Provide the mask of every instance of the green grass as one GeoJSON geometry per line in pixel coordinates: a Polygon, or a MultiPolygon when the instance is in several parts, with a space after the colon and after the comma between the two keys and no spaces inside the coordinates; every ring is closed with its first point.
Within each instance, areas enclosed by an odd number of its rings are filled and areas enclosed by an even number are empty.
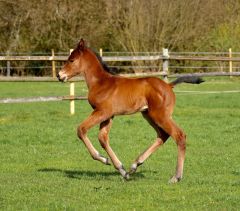
{"type": "MultiPolygon", "coordinates": [[[[82,143],[78,141],[76,134],[76,127],[92,110],[86,101],[76,101],[76,113],[73,117],[69,115],[69,102],[30,103],[22,104],[0,104],[0,210],[137,210],[240,210],[240,132],[240,93],[216,94],[189,94],[177,93],[177,103],[174,115],[175,120],[184,129],[188,136],[187,149],[184,177],[180,183],[173,185],[168,185],[168,180],[174,172],[175,168],[177,151],[176,146],[171,139],[142,165],[129,182],[124,182],[112,166],[105,166],[98,162],[92,160],[82,143]]],[[[136,156],[154,141],[155,133],[139,113],[135,115],[116,117],[110,134],[111,145],[127,169],[136,156]]],[[[68,85],[59,83],[0,82],[0,97],[49,96],[67,95],[69,91],[68,85]]],[[[177,91],[186,90],[206,91],[221,90],[240,90],[240,80],[235,77],[231,80],[225,78],[221,79],[209,79],[202,85],[180,85],[174,89],[177,91]]],[[[99,151],[104,154],[97,140],[98,127],[96,127],[88,133],[90,138],[99,151]]],[[[76,94],[86,94],[86,86],[82,83],[78,83],[76,94]]]]}

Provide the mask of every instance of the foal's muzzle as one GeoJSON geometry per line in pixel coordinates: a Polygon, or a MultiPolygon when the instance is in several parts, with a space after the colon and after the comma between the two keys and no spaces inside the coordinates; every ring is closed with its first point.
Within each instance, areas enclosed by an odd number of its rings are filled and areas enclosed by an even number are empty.
{"type": "Polygon", "coordinates": [[[60,76],[59,72],[57,75],[57,77],[60,82],[64,82],[67,81],[67,77],[65,76],[60,76]]]}

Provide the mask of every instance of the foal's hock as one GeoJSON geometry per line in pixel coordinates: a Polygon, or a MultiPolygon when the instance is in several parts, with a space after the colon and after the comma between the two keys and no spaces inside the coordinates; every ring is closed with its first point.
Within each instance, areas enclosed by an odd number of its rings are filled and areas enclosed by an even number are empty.
{"type": "Polygon", "coordinates": [[[109,165],[112,163],[115,167],[125,179],[129,179],[129,175],[134,173],[141,164],[166,141],[170,135],[177,144],[178,152],[176,171],[175,175],[169,181],[173,183],[180,181],[183,175],[183,170],[186,147],[186,136],[182,129],[178,127],[176,123],[172,120],[172,115],[175,103],[175,96],[173,91],[173,87],[180,83],[193,83],[197,84],[204,81],[197,77],[181,77],[174,81],[168,84],[160,79],[155,77],[135,78],[126,78],[110,74],[106,65],[102,63],[101,59],[90,49],[86,47],[83,39],[81,39],[78,45],[69,57],[62,69],[57,76],[59,80],[64,82],[77,75],[82,74],[85,78],[88,88],[88,101],[94,110],[89,117],[84,120],[77,129],[78,136],[83,142],[87,148],[93,159],[100,161],[105,164],[109,165]],[[153,144],[146,149],[143,153],[138,156],[131,166],[130,170],[128,173],[110,146],[109,142],[109,132],[113,121],[113,117],[117,115],[132,114],[137,112],[141,112],[143,116],[156,131],[157,136],[153,144]],[[88,130],[97,124],[101,125],[98,137],[101,145],[105,150],[110,158],[109,159],[99,154],[92,144],[87,135],[88,130]]]}

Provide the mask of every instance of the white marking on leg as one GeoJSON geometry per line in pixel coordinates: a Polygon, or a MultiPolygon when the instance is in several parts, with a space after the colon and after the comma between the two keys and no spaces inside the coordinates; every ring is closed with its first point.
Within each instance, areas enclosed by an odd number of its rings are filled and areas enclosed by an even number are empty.
{"type": "Polygon", "coordinates": [[[139,111],[142,112],[142,111],[146,111],[148,108],[148,106],[146,105],[142,107],[141,107],[139,111]]]}
{"type": "Polygon", "coordinates": [[[133,163],[131,167],[131,169],[136,170],[137,168],[137,164],[135,163],[133,163]]]}

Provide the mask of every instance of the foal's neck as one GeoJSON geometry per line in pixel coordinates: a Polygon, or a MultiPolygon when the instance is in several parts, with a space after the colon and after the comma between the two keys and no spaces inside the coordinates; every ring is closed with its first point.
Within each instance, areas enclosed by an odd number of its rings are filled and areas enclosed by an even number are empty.
{"type": "Polygon", "coordinates": [[[102,66],[99,62],[97,62],[92,64],[91,64],[87,70],[85,71],[84,72],[85,81],[86,81],[89,91],[93,89],[95,87],[99,87],[97,86],[102,85],[104,84],[104,80],[107,80],[112,76],[104,70],[102,66]]]}

